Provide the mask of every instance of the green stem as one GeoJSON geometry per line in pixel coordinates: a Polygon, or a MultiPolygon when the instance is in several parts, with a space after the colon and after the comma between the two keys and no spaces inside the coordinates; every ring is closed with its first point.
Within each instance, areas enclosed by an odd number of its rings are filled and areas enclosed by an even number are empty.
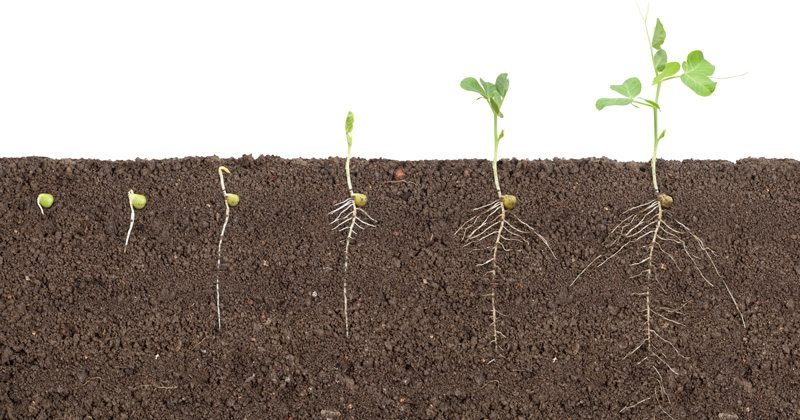
{"type": "Polygon", "coordinates": [[[353,196],[354,195],[351,181],[350,172],[351,147],[351,142],[348,142],[348,150],[346,162],[346,173],[348,188],[351,196],[353,196]]]}
{"type": "Polygon", "coordinates": [[[495,184],[499,199],[502,199],[502,195],[499,182],[497,167],[497,154],[499,141],[497,133],[497,116],[495,113],[494,118],[494,156],[492,166],[493,167],[494,179],[495,184]]]}
{"type": "MultiPolygon", "coordinates": [[[[653,106],[654,124],[654,144],[653,155],[651,161],[651,168],[653,185],[655,190],[656,194],[659,194],[659,189],[657,181],[656,168],[656,162],[657,150],[659,141],[658,136],[658,110],[653,106]]],[[[661,83],[658,83],[656,96],[654,101],[657,105],[660,93],[661,83]]]]}

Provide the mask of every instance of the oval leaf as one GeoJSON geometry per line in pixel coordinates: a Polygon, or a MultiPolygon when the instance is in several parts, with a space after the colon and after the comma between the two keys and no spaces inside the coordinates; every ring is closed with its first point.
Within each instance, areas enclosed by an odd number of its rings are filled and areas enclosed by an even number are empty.
{"type": "Polygon", "coordinates": [[[354,119],[354,114],[351,112],[349,110],[347,116],[346,121],[346,125],[345,130],[348,137],[351,133],[353,129],[354,119]]]}
{"type": "Polygon", "coordinates": [[[687,61],[683,62],[683,73],[681,77],[682,82],[700,96],[710,96],[714,91],[717,84],[708,77],[714,74],[715,68],[712,64],[705,59],[702,52],[698,50],[690,53],[687,58],[687,61]]]}
{"type": "Polygon", "coordinates": [[[475,78],[471,77],[466,77],[468,78],[463,79],[460,84],[461,88],[470,91],[480,94],[481,96],[485,98],[487,97],[486,93],[475,78]]]}
{"type": "Polygon", "coordinates": [[[641,83],[638,78],[634,77],[628,79],[621,85],[611,85],[610,88],[618,93],[631,99],[631,102],[641,91],[641,83]]]}
{"type": "Polygon", "coordinates": [[[661,82],[666,78],[675,74],[680,70],[681,66],[678,62],[671,62],[667,63],[663,71],[656,77],[654,79],[652,84],[655,85],[661,82]]]}
{"type": "Polygon", "coordinates": [[[631,104],[634,100],[631,98],[602,98],[597,100],[596,105],[596,109],[601,110],[607,106],[622,106],[631,104]]]}
{"type": "Polygon", "coordinates": [[[661,46],[665,40],[666,36],[666,33],[662,24],[658,18],[657,22],[654,30],[652,42],[652,47],[659,50],[661,49],[661,46]]]}
{"type": "Polygon", "coordinates": [[[497,76],[496,82],[496,86],[499,93],[502,98],[505,97],[509,88],[509,82],[507,77],[507,73],[502,73],[497,76]]]}
{"type": "Polygon", "coordinates": [[[662,49],[657,51],[653,58],[653,62],[655,67],[658,72],[662,72],[667,64],[667,54],[665,50],[662,49]]]}

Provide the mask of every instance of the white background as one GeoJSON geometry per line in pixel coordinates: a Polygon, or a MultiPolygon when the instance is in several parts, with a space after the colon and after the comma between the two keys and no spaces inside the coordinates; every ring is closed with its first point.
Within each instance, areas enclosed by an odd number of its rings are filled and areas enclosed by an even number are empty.
{"type": "MultiPolygon", "coordinates": [[[[538,158],[607,156],[619,160],[648,160],[652,146],[652,115],[649,110],[614,106],[598,112],[593,105],[598,97],[617,95],[607,87],[637,75],[645,84],[642,96],[652,99],[655,93],[649,82],[653,76],[644,26],[633,1],[405,1],[401,2],[293,1],[151,1],[119,2],[105,1],[9,1],[0,3],[0,157],[38,156],[120,159],[216,155],[223,157],[266,154],[308,158],[346,155],[344,123],[348,109],[356,113],[353,156],[416,159],[492,158],[492,116],[489,106],[458,86],[463,77],[474,76],[493,81],[499,72],[509,73],[510,87],[499,126],[507,131],[500,147],[500,157],[538,158]]],[[[690,51],[700,48],[721,77],[749,73],[744,77],[720,81],[712,97],[700,98],[676,79],[662,86],[660,128],[668,129],[658,155],[667,159],[736,159],[748,157],[783,157],[800,159],[798,115],[797,1],[653,1],[650,7],[649,31],[660,17],[668,35],[664,47],[671,61],[682,62],[690,51]]]]}

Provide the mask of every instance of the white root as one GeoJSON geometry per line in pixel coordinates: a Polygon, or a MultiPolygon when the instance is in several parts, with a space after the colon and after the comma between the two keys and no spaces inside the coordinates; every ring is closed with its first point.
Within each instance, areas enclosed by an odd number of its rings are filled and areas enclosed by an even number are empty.
{"type": "Polygon", "coordinates": [[[135,217],[135,210],[133,206],[133,200],[135,194],[133,190],[129,190],[128,195],[131,212],[130,224],[128,232],[127,232],[125,244],[123,253],[126,253],[126,251],[130,236],[132,229],[134,225],[135,217]]]}
{"type": "Polygon", "coordinates": [[[345,254],[344,269],[343,290],[344,312],[345,327],[346,337],[349,338],[348,298],[347,295],[347,271],[349,263],[349,248],[357,233],[357,228],[363,230],[367,227],[376,227],[367,221],[367,219],[374,223],[378,222],[373,218],[364,210],[357,206],[352,194],[351,197],[335,205],[334,210],[327,214],[334,215],[334,220],[329,224],[334,225],[332,229],[335,231],[347,231],[347,235],[345,241],[345,254]],[[366,216],[366,219],[361,216],[366,216]]]}
{"type": "Polygon", "coordinates": [[[477,214],[469,219],[458,228],[455,233],[464,242],[464,246],[480,247],[480,243],[487,239],[492,239],[490,245],[484,248],[491,250],[491,258],[477,265],[481,267],[491,264],[493,268],[486,274],[491,274],[492,280],[491,293],[485,296],[491,297],[491,321],[493,339],[489,342],[498,350],[499,345],[498,337],[505,337],[504,333],[498,330],[498,318],[499,312],[496,308],[496,291],[498,274],[497,259],[498,250],[510,251],[503,242],[517,242],[529,244],[526,235],[533,233],[542,241],[555,258],[554,254],[547,240],[529,225],[507,210],[503,204],[502,198],[474,209],[477,214]],[[521,226],[515,226],[509,215],[521,226]]]}
{"type": "Polygon", "coordinates": [[[227,200],[228,196],[224,182],[223,172],[230,173],[228,169],[221,165],[218,169],[219,177],[225,203],[226,209],[225,217],[219,240],[218,247],[217,272],[216,275],[216,306],[218,318],[218,329],[221,329],[221,317],[220,300],[219,281],[221,261],[221,248],[226,228],[230,214],[230,207],[227,200]]]}
{"type": "Polygon", "coordinates": [[[607,255],[599,254],[572,280],[571,287],[590,267],[598,268],[618,255],[625,249],[647,238],[641,249],[645,250],[644,258],[629,265],[642,266],[643,270],[630,278],[644,278],[645,291],[634,295],[644,296],[644,337],[635,348],[622,358],[625,359],[639,352],[644,352],[644,356],[637,364],[650,360],[658,386],[654,391],[654,395],[624,407],[620,413],[633,408],[651,399],[657,404],[660,411],[671,418],[662,405],[662,402],[670,403],[669,397],[663,386],[663,377],[659,368],[677,375],[678,371],[672,367],[667,353],[675,353],[679,358],[686,359],[679,351],[674,343],[663,336],[656,329],[654,318],[659,318],[668,323],[675,325],[684,325],[675,317],[683,315],[683,307],[675,309],[665,307],[653,308],[651,299],[652,293],[651,287],[653,282],[659,285],[662,291],[666,291],[658,276],[654,255],[656,250],[668,257],[681,272],[675,257],[682,254],[686,256],[695,270],[708,285],[714,286],[704,273],[699,264],[704,259],[710,263],[717,275],[722,281],[745,327],[745,321],[739,306],[725,280],[719,272],[713,259],[714,252],[704,244],[702,240],[681,222],[675,221],[676,227],[667,222],[665,213],[660,200],[654,200],[634,207],[624,212],[627,216],[611,231],[606,247],[610,249],[607,255]],[[699,256],[690,252],[690,246],[693,242],[699,250],[699,256]],[[666,249],[670,244],[675,249],[670,252],[666,249]],[[600,264],[594,265],[600,258],[604,258],[600,264]]]}

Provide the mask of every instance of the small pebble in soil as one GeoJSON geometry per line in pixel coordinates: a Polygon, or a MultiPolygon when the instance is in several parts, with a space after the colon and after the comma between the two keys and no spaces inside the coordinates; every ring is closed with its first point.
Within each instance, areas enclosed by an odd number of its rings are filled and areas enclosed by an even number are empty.
{"type": "Polygon", "coordinates": [[[401,181],[405,179],[406,174],[403,167],[402,166],[398,166],[394,171],[393,176],[393,180],[396,181],[401,181]]]}

